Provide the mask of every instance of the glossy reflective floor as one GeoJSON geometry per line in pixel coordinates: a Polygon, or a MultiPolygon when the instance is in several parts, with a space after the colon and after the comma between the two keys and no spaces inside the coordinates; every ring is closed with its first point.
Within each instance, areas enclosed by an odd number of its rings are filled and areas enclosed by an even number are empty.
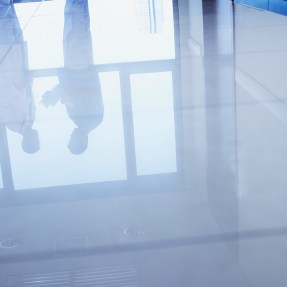
{"type": "Polygon", "coordinates": [[[66,0],[0,4],[0,232],[0,287],[66,287],[154,287],[238,287],[287,287],[287,94],[287,17],[235,4],[227,0],[66,0]]]}

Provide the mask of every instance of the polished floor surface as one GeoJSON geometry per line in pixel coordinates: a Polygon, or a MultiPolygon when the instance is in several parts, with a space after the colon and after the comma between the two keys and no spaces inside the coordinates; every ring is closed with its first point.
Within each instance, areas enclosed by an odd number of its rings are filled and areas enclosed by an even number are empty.
{"type": "Polygon", "coordinates": [[[287,18],[281,15],[244,6],[225,0],[56,0],[41,2],[24,2],[0,5],[0,287],[96,287],[220,287],[286,287],[287,283],[287,42],[287,18]]]}

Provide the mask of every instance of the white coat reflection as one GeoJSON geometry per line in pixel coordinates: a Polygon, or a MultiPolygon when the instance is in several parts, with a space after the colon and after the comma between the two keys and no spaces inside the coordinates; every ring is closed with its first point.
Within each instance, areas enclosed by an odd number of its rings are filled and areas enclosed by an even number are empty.
{"type": "Polygon", "coordinates": [[[0,4],[0,58],[1,62],[0,69],[0,121],[3,126],[14,132],[19,133],[22,137],[22,147],[24,152],[29,153],[36,153],[39,149],[39,139],[38,132],[32,128],[35,118],[35,108],[34,101],[31,89],[32,80],[30,79],[27,62],[27,53],[21,30],[14,7],[11,3],[6,5],[0,4]]]}
{"type": "Polygon", "coordinates": [[[71,135],[68,145],[70,152],[74,154],[81,154],[88,148],[88,134],[102,122],[104,111],[101,93],[100,83],[98,73],[95,69],[93,58],[93,51],[90,27],[89,9],[87,0],[75,1],[71,0],[67,0],[65,10],[65,22],[63,39],[64,59],[64,69],[59,72],[59,85],[52,90],[44,93],[42,101],[46,107],[57,104],[59,101],[65,105],[67,113],[76,126],[71,135]]]}

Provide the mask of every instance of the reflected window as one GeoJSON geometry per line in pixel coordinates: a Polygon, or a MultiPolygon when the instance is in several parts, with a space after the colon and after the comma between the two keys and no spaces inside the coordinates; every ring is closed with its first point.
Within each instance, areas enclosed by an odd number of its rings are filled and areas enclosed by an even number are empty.
{"type": "MultiPolygon", "coordinates": [[[[120,1],[108,0],[100,0],[96,1],[89,1],[89,28],[91,33],[93,50],[94,64],[103,64],[146,61],[170,59],[175,59],[173,6],[171,0],[124,0],[120,1]]],[[[64,24],[69,16],[69,13],[64,13],[65,5],[65,1],[60,0],[58,1],[49,1],[43,2],[28,26],[23,30],[24,40],[27,44],[29,62],[29,66],[32,70],[64,67],[63,38],[64,24]],[[37,17],[48,13],[49,17],[37,17]]],[[[19,18],[22,29],[26,23],[24,18],[19,18]]],[[[18,10],[22,11],[22,7],[19,6],[18,10]]],[[[80,54],[82,49],[78,49],[80,54]]],[[[69,29],[67,25],[65,29],[69,29]]]]}
{"type": "Polygon", "coordinates": [[[104,110],[104,114],[102,122],[93,130],[89,134],[89,144],[88,148],[84,153],[77,155],[71,153],[67,147],[74,129],[77,128],[74,122],[67,113],[67,107],[63,102],[59,102],[54,106],[47,108],[41,103],[42,97],[45,92],[55,90],[59,82],[59,77],[51,77],[35,78],[33,85],[33,93],[35,98],[36,110],[36,118],[33,128],[39,131],[40,149],[37,153],[31,155],[24,152],[21,148],[21,138],[18,134],[8,130],[7,133],[10,151],[11,163],[15,189],[22,189],[46,187],[121,180],[126,180],[127,176],[126,167],[126,160],[123,131],[122,109],[119,76],[118,72],[108,72],[104,73],[100,73],[100,81],[101,85],[104,110]]]}
{"type": "Polygon", "coordinates": [[[139,29],[144,32],[149,33],[162,33],[164,30],[164,11],[163,0],[137,0],[137,21],[139,29]]]}
{"type": "Polygon", "coordinates": [[[119,1],[109,0],[100,0],[98,1],[90,2],[90,10],[94,12],[94,17],[91,17],[91,24],[94,48],[94,58],[96,64],[128,62],[147,61],[169,59],[175,59],[174,36],[174,30],[173,9],[172,0],[152,1],[146,0],[144,6],[142,1],[126,0],[119,1]],[[145,33],[148,29],[154,33],[145,33]],[[156,29],[157,24],[159,33],[155,33],[156,29]]]}
{"type": "Polygon", "coordinates": [[[173,100],[173,95],[172,72],[161,72],[157,73],[136,74],[131,76],[131,89],[133,117],[136,156],[137,174],[142,175],[168,173],[177,171],[176,156],[175,129],[174,107],[173,100]]]}
{"type": "MultiPolygon", "coordinates": [[[[28,116],[22,121],[24,113],[19,114],[16,124],[28,122],[31,134],[35,140],[37,131],[39,145],[34,145],[28,140],[23,148],[24,132],[16,132],[7,126],[7,138],[9,146],[11,169],[15,190],[76,185],[88,183],[119,181],[125,181],[135,176],[169,174],[177,172],[176,145],[173,84],[173,65],[171,59],[175,59],[173,0],[124,0],[120,1],[108,0],[89,1],[89,12],[80,13],[63,13],[67,8],[65,0],[38,3],[22,3],[16,4],[19,25],[24,34],[21,38],[23,65],[20,70],[33,77],[33,81],[27,81],[27,97],[23,97],[23,105],[28,116]],[[100,82],[101,92],[102,117],[94,128],[80,119],[94,103],[83,102],[83,93],[89,93],[89,89],[93,90],[95,82],[100,82]],[[89,138],[88,147],[83,153],[78,152],[78,137],[74,137],[74,132],[82,125],[89,138]],[[97,71],[110,71],[111,66],[105,64],[129,62],[129,64],[119,64],[111,69],[118,71],[104,72],[97,71]],[[56,94],[64,90],[69,93],[82,95],[60,96],[56,94]],[[31,21],[27,27],[27,18],[31,21]]],[[[82,9],[88,6],[80,5],[74,9],[82,9]]],[[[9,66],[15,66],[12,60],[9,66]]]]}

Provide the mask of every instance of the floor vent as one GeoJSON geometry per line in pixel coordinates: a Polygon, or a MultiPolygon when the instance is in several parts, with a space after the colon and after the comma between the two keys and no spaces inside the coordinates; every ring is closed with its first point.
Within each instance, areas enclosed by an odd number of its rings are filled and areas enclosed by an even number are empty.
{"type": "Polygon", "coordinates": [[[53,273],[34,274],[19,276],[12,276],[14,275],[8,276],[6,286],[9,287],[15,286],[20,287],[44,287],[42,286],[48,287],[57,286],[66,287],[70,286],[70,273],[68,272],[57,272],[53,273]]]}
{"type": "Polygon", "coordinates": [[[18,275],[12,275],[8,276],[6,282],[5,287],[99,287],[139,287],[137,279],[136,271],[134,267],[129,265],[122,266],[109,266],[100,268],[92,269],[86,269],[76,270],[64,272],[44,273],[40,274],[18,275]]]}
{"type": "Polygon", "coordinates": [[[79,287],[92,287],[99,286],[106,287],[104,286],[115,287],[134,287],[138,286],[137,282],[136,273],[135,269],[128,266],[118,266],[116,267],[112,267],[94,270],[79,270],[74,273],[74,285],[72,286],[79,287]]]}

